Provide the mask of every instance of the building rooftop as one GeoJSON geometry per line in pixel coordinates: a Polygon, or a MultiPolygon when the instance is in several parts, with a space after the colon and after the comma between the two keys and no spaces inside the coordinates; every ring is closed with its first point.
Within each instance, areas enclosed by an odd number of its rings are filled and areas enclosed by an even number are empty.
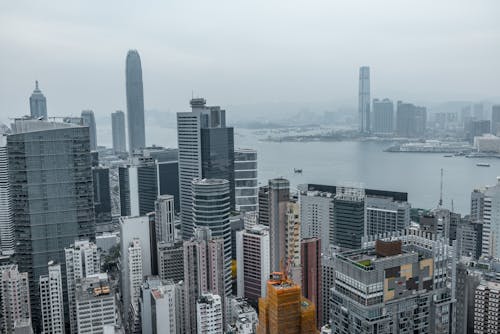
{"type": "Polygon", "coordinates": [[[83,301],[106,297],[114,294],[111,290],[109,281],[107,273],[100,273],[98,274],[90,275],[84,278],[77,280],[76,287],[76,301],[83,301]]]}

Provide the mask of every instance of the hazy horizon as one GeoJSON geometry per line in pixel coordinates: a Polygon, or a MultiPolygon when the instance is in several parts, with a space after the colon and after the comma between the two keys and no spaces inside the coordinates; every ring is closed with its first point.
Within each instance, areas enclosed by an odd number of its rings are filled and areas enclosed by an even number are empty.
{"type": "Polygon", "coordinates": [[[115,110],[126,110],[125,95],[125,59],[128,49],[137,49],[141,57],[143,72],[145,109],[175,112],[188,110],[188,102],[192,94],[205,97],[209,104],[227,106],[274,104],[332,104],[332,109],[342,106],[353,108],[357,107],[358,67],[365,64],[371,67],[372,98],[388,98],[412,102],[481,101],[500,102],[498,87],[500,50],[500,23],[497,18],[500,7],[499,1],[386,1],[320,1],[308,2],[302,1],[280,2],[276,1],[243,3],[231,1],[212,1],[208,3],[185,1],[168,4],[157,2],[153,5],[124,3],[120,1],[71,3],[60,1],[41,2],[29,1],[5,2],[0,5],[0,41],[2,48],[0,59],[0,121],[29,113],[28,99],[37,79],[47,99],[49,116],[78,115],[82,109],[93,109],[98,119],[108,117],[115,110]]]}

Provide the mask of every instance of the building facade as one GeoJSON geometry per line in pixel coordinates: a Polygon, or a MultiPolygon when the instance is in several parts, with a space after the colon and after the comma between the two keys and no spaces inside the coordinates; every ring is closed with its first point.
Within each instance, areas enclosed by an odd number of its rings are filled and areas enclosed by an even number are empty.
{"type": "Polygon", "coordinates": [[[7,152],[7,136],[0,133],[0,253],[3,255],[10,255],[14,254],[14,221],[12,205],[11,188],[9,181],[8,150],[7,152]]]}
{"type": "Polygon", "coordinates": [[[112,127],[112,132],[113,154],[122,154],[127,152],[126,143],[125,117],[124,111],[119,110],[111,113],[112,127]]]}
{"type": "Polygon", "coordinates": [[[374,134],[387,135],[393,134],[394,130],[394,106],[392,101],[386,98],[382,100],[376,99],[373,100],[373,126],[372,130],[374,134]]]}
{"type": "Polygon", "coordinates": [[[197,320],[197,334],[224,334],[224,327],[223,314],[224,312],[220,296],[215,294],[207,293],[200,296],[197,302],[197,308],[196,312],[197,320]]]}
{"type": "Polygon", "coordinates": [[[257,152],[252,149],[236,149],[234,155],[235,185],[235,192],[236,210],[241,212],[258,211],[258,192],[259,190],[258,185],[257,152]]]}
{"type": "Polygon", "coordinates": [[[358,104],[359,126],[360,133],[370,133],[371,129],[370,108],[370,68],[367,66],[362,66],[359,70],[359,81],[358,104]]]}
{"type": "Polygon", "coordinates": [[[84,110],[81,112],[81,116],[83,125],[84,126],[90,127],[89,128],[90,148],[92,152],[97,150],[97,134],[96,123],[94,113],[92,110],[84,110]]]}
{"type": "Polygon", "coordinates": [[[277,178],[269,180],[268,204],[269,208],[270,248],[270,258],[271,272],[280,271],[282,262],[287,257],[287,219],[288,221],[287,209],[290,198],[289,181],[283,178],[277,178]]]}
{"type": "Polygon", "coordinates": [[[361,238],[366,235],[365,224],[366,207],[365,204],[365,190],[361,188],[349,187],[337,187],[334,199],[334,207],[333,214],[334,220],[332,237],[333,241],[333,244],[342,248],[356,249],[361,247],[361,238]]]}
{"type": "Polygon", "coordinates": [[[52,334],[65,334],[64,306],[63,295],[62,277],[61,266],[52,261],[48,262],[48,274],[40,276],[39,282],[42,323],[43,333],[52,334]]]}
{"type": "Polygon", "coordinates": [[[137,50],[131,50],[127,52],[126,63],[126,88],[127,110],[128,135],[129,143],[129,150],[131,154],[136,150],[146,146],[145,133],[144,105],[142,73],[141,60],[137,50]]]}
{"type": "Polygon", "coordinates": [[[426,125],[427,119],[427,112],[425,107],[421,107],[408,103],[403,103],[402,101],[398,101],[397,104],[396,127],[396,131],[398,136],[402,137],[411,138],[421,138],[425,136],[426,125]]]}
{"type": "Polygon", "coordinates": [[[28,277],[28,273],[22,273],[18,271],[18,266],[13,264],[0,266],[0,332],[5,333],[14,333],[16,323],[28,322],[31,327],[30,297],[29,292],[28,277]]]}

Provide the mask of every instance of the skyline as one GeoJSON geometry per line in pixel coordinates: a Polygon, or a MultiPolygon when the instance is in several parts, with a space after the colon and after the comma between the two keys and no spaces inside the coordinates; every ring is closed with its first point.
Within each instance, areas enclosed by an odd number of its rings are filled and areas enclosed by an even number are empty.
{"type": "Polygon", "coordinates": [[[357,99],[357,69],[365,64],[372,69],[372,97],[398,99],[416,103],[429,102],[488,100],[498,103],[499,95],[495,87],[500,71],[495,65],[500,55],[500,26],[495,20],[500,4],[494,1],[483,1],[481,5],[473,5],[464,1],[443,1],[438,4],[428,1],[403,4],[390,0],[376,5],[368,2],[332,4],[320,1],[311,5],[297,0],[285,9],[274,2],[265,7],[257,5],[244,7],[221,0],[212,5],[198,4],[193,10],[192,3],[159,4],[139,10],[132,5],[118,6],[114,3],[102,5],[97,12],[94,4],[64,5],[60,2],[28,5],[4,3],[0,7],[0,42],[4,46],[0,64],[3,75],[0,79],[0,121],[7,122],[9,117],[29,113],[28,99],[35,80],[39,81],[48,100],[49,115],[76,115],[85,109],[93,110],[98,120],[117,110],[126,110],[124,56],[129,49],[136,49],[142,54],[145,109],[176,112],[189,110],[186,102],[193,94],[227,106],[293,102],[299,105],[323,102],[334,106],[345,105],[355,108],[357,99]],[[259,17],[259,24],[255,24],[251,17],[259,17]],[[203,22],[199,24],[185,24],[188,17],[190,22],[203,22]],[[94,80],[98,72],[102,80],[94,80]]]}

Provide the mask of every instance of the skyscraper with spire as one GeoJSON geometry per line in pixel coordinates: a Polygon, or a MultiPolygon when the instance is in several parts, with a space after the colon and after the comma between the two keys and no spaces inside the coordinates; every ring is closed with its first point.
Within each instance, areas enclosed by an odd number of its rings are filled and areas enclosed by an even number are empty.
{"type": "Polygon", "coordinates": [[[367,66],[361,66],[359,72],[359,98],[358,102],[359,122],[359,129],[360,133],[369,133],[371,129],[370,118],[370,68],[367,66]]]}
{"type": "Polygon", "coordinates": [[[30,100],[30,113],[32,118],[37,119],[47,119],[47,112],[46,99],[45,97],[39,88],[39,86],[38,81],[35,81],[35,89],[30,97],[29,102],[30,100]]]}
{"type": "Polygon", "coordinates": [[[139,54],[137,50],[129,50],[126,59],[126,87],[127,109],[128,132],[129,140],[129,146],[130,154],[132,154],[134,150],[145,147],[145,132],[144,109],[143,87],[141,62],[139,54]]]}

